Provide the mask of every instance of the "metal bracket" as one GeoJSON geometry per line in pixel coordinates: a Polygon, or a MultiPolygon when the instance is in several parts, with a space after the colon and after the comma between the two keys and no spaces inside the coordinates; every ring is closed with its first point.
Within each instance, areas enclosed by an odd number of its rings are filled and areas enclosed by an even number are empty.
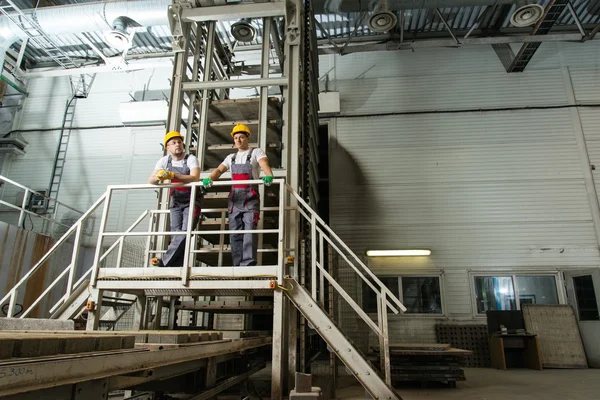
{"type": "Polygon", "coordinates": [[[183,10],[189,8],[193,8],[189,2],[180,2],[182,3],[173,2],[177,4],[175,4],[168,6],[168,20],[170,29],[173,37],[172,47],[175,52],[185,51],[184,50],[185,41],[184,36],[184,30],[182,18],[182,14],[183,10]]]}
{"type": "Polygon", "coordinates": [[[299,45],[300,43],[300,29],[296,27],[292,28],[289,28],[286,33],[286,43],[290,45],[299,45]]]}
{"type": "Polygon", "coordinates": [[[100,379],[86,382],[82,382],[74,385],[73,390],[73,400],[103,400],[107,399],[108,393],[108,379],[100,379]]]}

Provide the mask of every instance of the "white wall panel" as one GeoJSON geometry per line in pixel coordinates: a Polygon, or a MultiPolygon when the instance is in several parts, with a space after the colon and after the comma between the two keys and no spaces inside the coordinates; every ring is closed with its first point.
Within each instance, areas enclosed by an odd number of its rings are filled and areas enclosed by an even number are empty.
{"type": "Polygon", "coordinates": [[[336,88],[340,91],[342,115],[371,114],[379,114],[399,112],[493,108],[508,108],[515,107],[561,105],[567,104],[565,92],[562,82],[562,74],[560,70],[551,70],[541,74],[508,74],[504,72],[490,73],[484,72],[465,74],[454,74],[423,76],[405,78],[378,78],[337,81],[336,88]]]}
{"type": "MultiPolygon", "coordinates": [[[[567,100],[562,67],[569,67],[578,102],[598,103],[598,52],[587,53],[592,49],[600,50],[600,44],[591,45],[543,44],[524,74],[506,74],[492,49],[451,49],[407,55],[401,52],[356,54],[351,57],[328,56],[327,62],[331,80],[330,90],[340,90],[343,117],[335,119],[335,130],[330,139],[330,205],[332,227],[359,256],[369,249],[428,248],[433,250],[432,257],[367,259],[369,267],[379,275],[443,271],[443,292],[447,317],[459,321],[472,319],[470,271],[521,271],[546,273],[566,268],[579,268],[599,265],[600,257],[575,138],[576,122],[567,106],[567,100]],[[464,109],[537,107],[541,109],[485,112],[447,112],[464,109]],[[442,113],[420,113],[434,110],[442,113]]],[[[445,318],[404,317],[390,318],[390,326],[399,341],[434,341],[434,326],[445,318]]],[[[600,165],[600,119],[595,108],[582,108],[580,112],[592,164],[600,165]]],[[[340,270],[340,284],[353,287],[352,279],[340,270]]]]}

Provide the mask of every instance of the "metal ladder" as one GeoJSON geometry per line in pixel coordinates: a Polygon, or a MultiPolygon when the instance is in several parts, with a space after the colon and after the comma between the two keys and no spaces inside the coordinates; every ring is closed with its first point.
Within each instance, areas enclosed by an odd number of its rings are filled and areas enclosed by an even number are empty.
{"type": "MultiPolygon", "coordinates": [[[[92,84],[95,78],[95,74],[82,74],[76,77],[70,76],[70,81],[72,93],[72,97],[67,102],[64,114],[56,152],[52,173],[48,191],[48,196],[53,199],[57,199],[64,169],[70,136],[73,125],[75,112],[78,98],[87,98],[92,84]]],[[[47,214],[52,214],[56,209],[56,203],[51,201],[47,209],[47,214]]]]}
{"type": "Polygon", "coordinates": [[[0,7],[0,11],[16,25],[54,61],[65,69],[79,67],[79,65],[65,52],[60,48],[58,44],[49,37],[37,22],[34,15],[30,16],[26,14],[11,0],[4,0],[4,4],[0,7]]]}

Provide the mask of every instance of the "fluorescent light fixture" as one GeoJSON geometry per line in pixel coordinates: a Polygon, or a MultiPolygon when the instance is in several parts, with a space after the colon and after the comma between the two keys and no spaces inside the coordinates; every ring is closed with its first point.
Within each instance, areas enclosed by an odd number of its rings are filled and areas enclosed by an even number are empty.
{"type": "Polygon", "coordinates": [[[388,257],[409,256],[428,256],[431,254],[431,250],[425,249],[412,249],[410,250],[368,250],[366,253],[367,256],[372,257],[388,257]]]}

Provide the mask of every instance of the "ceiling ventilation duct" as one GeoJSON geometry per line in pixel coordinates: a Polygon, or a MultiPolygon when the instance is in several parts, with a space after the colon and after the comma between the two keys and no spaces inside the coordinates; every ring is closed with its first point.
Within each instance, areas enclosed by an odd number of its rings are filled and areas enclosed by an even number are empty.
{"type": "Polygon", "coordinates": [[[112,30],[106,31],[103,35],[104,41],[112,47],[120,51],[124,51],[129,48],[130,48],[131,44],[130,36],[127,30],[127,28],[135,22],[126,17],[121,16],[115,19],[112,24],[112,30]]]}
{"type": "Polygon", "coordinates": [[[231,34],[237,41],[242,42],[250,42],[254,40],[256,35],[256,28],[252,24],[250,18],[245,18],[231,25],[231,34]]]}
{"type": "Polygon", "coordinates": [[[525,27],[530,26],[535,24],[543,17],[544,13],[544,9],[541,5],[537,4],[529,4],[521,1],[516,3],[517,8],[510,18],[511,24],[516,27],[525,27]]]}
{"type": "Polygon", "coordinates": [[[375,0],[375,4],[373,7],[373,12],[368,21],[368,25],[371,30],[375,32],[386,32],[394,28],[397,22],[397,18],[395,14],[388,10],[388,0],[375,0]]]}

